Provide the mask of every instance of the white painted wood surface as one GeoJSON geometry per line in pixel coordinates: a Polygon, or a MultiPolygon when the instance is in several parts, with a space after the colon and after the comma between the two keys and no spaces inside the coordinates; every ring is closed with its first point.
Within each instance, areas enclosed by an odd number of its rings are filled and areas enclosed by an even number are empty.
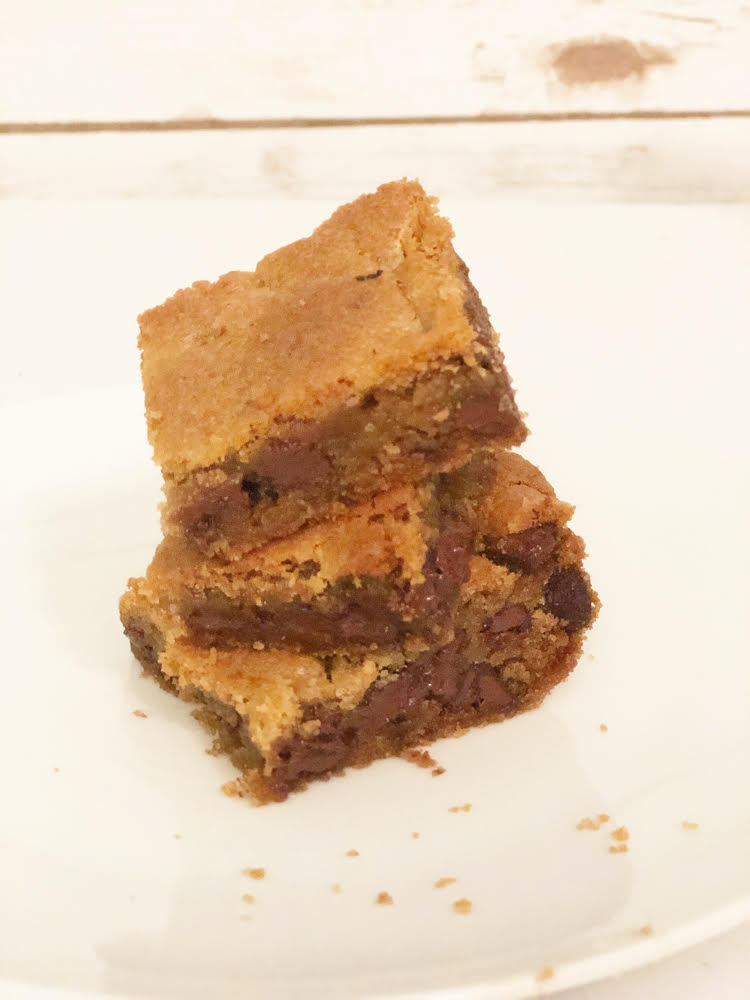
{"type": "Polygon", "coordinates": [[[223,118],[242,120],[552,114],[590,112],[750,110],[750,5],[742,0],[470,0],[392,0],[250,3],[233,0],[139,0],[126,4],[101,3],[96,0],[29,0],[5,5],[0,22],[0,123],[108,121],[115,122],[223,118]]]}
{"type": "Polygon", "coordinates": [[[0,135],[0,195],[57,198],[257,197],[272,199],[320,199],[336,204],[376,187],[382,181],[406,175],[419,177],[432,193],[465,200],[500,199],[508,201],[750,201],[750,120],[713,118],[704,120],[563,122],[204,131],[28,135],[0,135]]]}

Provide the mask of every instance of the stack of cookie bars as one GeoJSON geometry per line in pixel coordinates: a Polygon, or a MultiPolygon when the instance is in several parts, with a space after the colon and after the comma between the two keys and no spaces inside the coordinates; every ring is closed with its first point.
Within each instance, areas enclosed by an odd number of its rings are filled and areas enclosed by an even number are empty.
{"type": "Polygon", "coordinates": [[[198,282],[140,317],[142,369],[149,437],[164,477],[163,539],[144,577],[131,580],[120,604],[122,622],[137,660],[177,694],[200,703],[197,714],[240,769],[236,788],[259,801],[280,800],[313,779],[531,708],[572,669],[599,603],[582,566],[584,544],[566,525],[574,509],[559,500],[540,471],[511,449],[527,436],[494,331],[464,263],[453,250],[451,226],[416,182],[399,181],[341,207],[311,235],[264,258],[253,272],[231,272],[214,283],[198,282]]]}

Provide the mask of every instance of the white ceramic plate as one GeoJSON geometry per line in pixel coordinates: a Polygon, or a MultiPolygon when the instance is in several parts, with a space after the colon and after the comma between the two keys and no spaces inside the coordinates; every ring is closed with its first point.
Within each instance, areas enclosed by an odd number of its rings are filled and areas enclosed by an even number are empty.
{"type": "Polygon", "coordinates": [[[506,341],[534,432],[526,453],[541,464],[563,497],[579,502],[575,525],[589,543],[590,571],[605,605],[576,672],[536,713],[436,745],[433,754],[447,770],[439,779],[402,761],[387,761],[312,788],[280,805],[256,809],[219,791],[233,771],[227,762],[204,754],[207,738],[183,705],[140,676],[120,630],[115,603],[127,577],[143,570],[157,538],[158,479],[143,439],[141,394],[136,386],[50,398],[6,409],[0,550],[5,558],[0,605],[4,684],[0,746],[3,771],[0,882],[0,995],[21,999],[67,989],[71,996],[174,998],[517,998],[584,982],[666,955],[750,917],[750,725],[747,496],[750,482],[745,405],[748,343],[740,270],[726,279],[735,290],[734,308],[715,319],[721,288],[702,289],[696,279],[681,296],[685,266],[657,278],[653,245],[645,250],[636,309],[626,287],[609,282],[596,245],[590,247],[591,290],[561,311],[557,300],[583,265],[559,259],[558,285],[535,299],[531,282],[508,327],[528,334],[506,341]],[[611,830],[623,824],[629,830],[628,853],[610,854],[611,830]],[[579,819],[603,812],[612,820],[599,831],[577,831],[579,819]],[[473,901],[469,916],[452,912],[459,897],[473,901]],[[266,868],[262,882],[241,874],[248,867],[266,868]],[[393,895],[392,907],[373,903],[382,889],[393,895]],[[448,875],[457,883],[437,890],[432,883],[448,875]],[[471,812],[450,813],[449,807],[469,802],[471,812]],[[554,329],[541,350],[538,330],[554,329]]]}

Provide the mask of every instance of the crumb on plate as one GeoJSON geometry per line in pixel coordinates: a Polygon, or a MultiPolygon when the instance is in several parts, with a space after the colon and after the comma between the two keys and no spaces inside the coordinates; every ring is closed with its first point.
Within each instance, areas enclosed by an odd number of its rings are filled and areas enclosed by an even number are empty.
{"type": "Polygon", "coordinates": [[[266,870],[263,868],[247,868],[242,870],[242,874],[246,875],[248,877],[255,880],[260,880],[264,878],[266,874],[266,870]]]}
{"type": "Polygon", "coordinates": [[[452,903],[454,912],[463,915],[468,915],[472,909],[472,902],[466,898],[460,898],[452,903]]]}
{"type": "Polygon", "coordinates": [[[441,877],[434,883],[434,887],[439,889],[447,886],[456,882],[458,880],[453,877],[441,877]]]}
{"type": "Polygon", "coordinates": [[[584,817],[576,824],[576,829],[580,831],[585,830],[590,830],[594,831],[599,830],[601,826],[609,821],[610,817],[607,813],[601,813],[594,817],[584,817]]]}
{"type": "Polygon", "coordinates": [[[433,768],[437,766],[437,762],[432,757],[428,751],[411,748],[403,751],[400,755],[402,759],[415,764],[421,768],[433,768]]]}
{"type": "Polygon", "coordinates": [[[394,901],[392,897],[389,893],[385,891],[381,891],[376,897],[375,902],[380,905],[392,905],[394,901]]]}

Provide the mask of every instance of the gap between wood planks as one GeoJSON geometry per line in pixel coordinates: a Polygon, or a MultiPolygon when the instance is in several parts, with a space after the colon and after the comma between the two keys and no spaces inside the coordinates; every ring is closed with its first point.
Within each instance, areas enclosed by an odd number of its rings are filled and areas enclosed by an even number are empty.
{"type": "Polygon", "coordinates": [[[637,110],[617,112],[574,111],[568,112],[496,113],[490,114],[383,117],[256,119],[191,118],[156,121],[146,120],[0,123],[0,134],[35,134],[150,131],[154,132],[326,128],[372,126],[520,123],[635,120],[673,120],[723,118],[750,118],[750,108],[743,109],[687,110],[637,110]]]}

